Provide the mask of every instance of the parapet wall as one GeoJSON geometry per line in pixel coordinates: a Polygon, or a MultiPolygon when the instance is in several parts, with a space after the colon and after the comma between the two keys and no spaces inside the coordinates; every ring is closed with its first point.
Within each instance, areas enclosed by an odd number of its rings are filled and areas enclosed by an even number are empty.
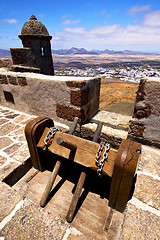
{"type": "Polygon", "coordinates": [[[0,93],[0,97],[1,105],[32,114],[40,116],[41,115],[47,116],[53,119],[53,120],[68,124],[77,116],[80,120],[80,124],[81,124],[90,119],[97,113],[99,106],[100,84],[100,78],[78,77],[54,76],[50,76],[41,74],[33,73],[21,73],[9,71],[1,68],[0,71],[0,82],[1,86],[0,93]]]}
{"type": "Polygon", "coordinates": [[[129,137],[138,141],[142,143],[146,143],[149,145],[154,145],[160,147],[160,78],[156,78],[152,77],[149,78],[141,79],[137,93],[134,109],[133,119],[131,120],[129,133],[129,137]]]}

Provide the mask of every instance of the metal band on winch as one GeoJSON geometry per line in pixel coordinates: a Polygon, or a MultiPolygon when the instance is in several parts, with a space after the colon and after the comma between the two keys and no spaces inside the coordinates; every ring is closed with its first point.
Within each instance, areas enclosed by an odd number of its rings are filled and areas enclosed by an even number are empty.
{"type": "Polygon", "coordinates": [[[101,142],[98,149],[96,156],[95,161],[96,166],[100,169],[97,170],[97,175],[100,176],[102,175],[102,172],[104,164],[108,157],[108,153],[110,148],[110,144],[105,142],[101,142]],[[102,160],[100,160],[101,155],[104,148],[105,146],[105,151],[104,151],[102,160]]]}

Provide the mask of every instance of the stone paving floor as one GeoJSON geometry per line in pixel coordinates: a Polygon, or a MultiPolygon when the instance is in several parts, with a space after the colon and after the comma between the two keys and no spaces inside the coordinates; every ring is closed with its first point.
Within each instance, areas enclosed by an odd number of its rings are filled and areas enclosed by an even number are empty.
{"type": "MultiPolygon", "coordinates": [[[[28,149],[24,134],[24,128],[27,122],[35,116],[26,114],[10,109],[4,107],[0,107],[0,204],[0,240],[9,239],[21,240],[26,239],[89,239],[76,229],[70,227],[68,223],[64,222],[46,210],[41,208],[30,200],[26,198],[2,181],[10,172],[25,161],[29,156],[28,149]]],[[[147,146],[142,146],[142,152],[137,169],[137,176],[134,193],[132,198],[128,203],[125,212],[124,212],[120,230],[117,239],[160,239],[160,158],[160,149],[147,146]]],[[[111,235],[105,239],[113,239],[111,235]]]]}

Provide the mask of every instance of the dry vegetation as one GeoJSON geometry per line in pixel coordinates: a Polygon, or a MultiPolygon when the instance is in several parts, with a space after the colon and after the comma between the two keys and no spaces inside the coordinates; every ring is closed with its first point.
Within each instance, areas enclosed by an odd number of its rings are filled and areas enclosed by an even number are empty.
{"type": "Polygon", "coordinates": [[[126,115],[131,115],[133,114],[134,104],[136,95],[137,87],[138,89],[138,84],[128,83],[117,81],[116,80],[108,81],[107,79],[103,79],[101,83],[100,100],[100,107],[98,107],[102,110],[106,110],[115,112],[120,113],[126,115]]]}

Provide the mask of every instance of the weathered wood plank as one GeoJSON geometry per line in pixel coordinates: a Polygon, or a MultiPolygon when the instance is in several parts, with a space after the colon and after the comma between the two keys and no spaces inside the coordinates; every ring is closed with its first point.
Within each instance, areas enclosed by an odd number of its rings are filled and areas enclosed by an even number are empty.
{"type": "MultiPolygon", "coordinates": [[[[75,160],[74,161],[87,167],[93,168],[93,169],[97,170],[97,168],[95,164],[95,157],[100,144],[93,142],[74,136],[59,132],[58,131],[55,135],[55,136],[51,145],[52,146],[49,146],[48,150],[54,153],[72,161],[75,160]],[[76,149],[75,155],[71,154],[70,150],[61,146],[56,143],[57,138],[58,138],[60,137],[73,144],[77,146],[77,151],[76,149]],[[73,157],[73,155],[74,156],[74,160],[73,157]]],[[[108,154],[108,159],[105,163],[103,169],[103,173],[109,176],[112,176],[113,171],[114,163],[116,156],[117,151],[111,148],[108,154]]],[[[44,146],[44,142],[43,141],[49,129],[47,128],[46,128],[37,146],[41,148],[45,147],[44,146]]],[[[101,157],[101,159],[103,155],[103,151],[101,157]]]]}
{"type": "Polygon", "coordinates": [[[137,165],[138,159],[140,154],[141,144],[132,141],[128,139],[126,140],[122,140],[122,142],[119,148],[115,161],[110,192],[109,201],[109,205],[119,211],[122,212],[124,211],[129,195],[137,165]]]}

